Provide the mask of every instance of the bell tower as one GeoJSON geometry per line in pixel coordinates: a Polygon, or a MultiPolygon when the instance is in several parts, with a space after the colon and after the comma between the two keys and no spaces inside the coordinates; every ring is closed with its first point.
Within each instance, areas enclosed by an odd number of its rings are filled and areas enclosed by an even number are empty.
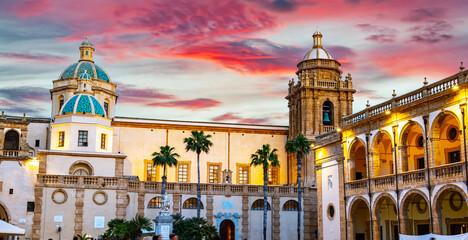
{"type": "MultiPolygon", "coordinates": [[[[310,141],[315,142],[315,136],[331,131],[340,127],[342,117],[352,113],[353,94],[356,92],[352,87],[352,76],[349,74],[342,80],[342,72],[340,68],[341,64],[330,55],[322,46],[322,34],[317,31],[313,34],[313,46],[311,50],[306,53],[302,61],[298,63],[296,72],[297,78],[297,82],[293,79],[289,82],[288,95],[285,97],[288,101],[289,115],[289,139],[295,139],[300,132],[310,141]]],[[[304,161],[304,178],[305,184],[311,185],[315,184],[315,167],[313,157],[314,153],[310,153],[304,161]]],[[[290,182],[295,182],[294,177],[294,170],[288,175],[291,177],[290,182]]],[[[289,166],[295,166],[295,158],[293,156],[289,166]]]]}

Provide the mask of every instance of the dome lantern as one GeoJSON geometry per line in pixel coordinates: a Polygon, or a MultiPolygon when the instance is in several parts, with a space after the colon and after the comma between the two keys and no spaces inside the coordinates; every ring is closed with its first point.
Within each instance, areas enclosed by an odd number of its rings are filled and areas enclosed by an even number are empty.
{"type": "Polygon", "coordinates": [[[322,38],[322,34],[318,31],[317,31],[313,34],[314,44],[313,48],[322,48],[321,40],[322,38]]]}
{"type": "Polygon", "coordinates": [[[316,31],[313,35],[313,39],[314,43],[313,48],[308,52],[306,54],[303,59],[305,62],[305,60],[318,59],[323,59],[334,60],[330,54],[323,48],[322,43],[322,34],[318,31],[316,31]]]}
{"type": "Polygon", "coordinates": [[[86,37],[86,40],[82,42],[79,48],[80,50],[80,60],[78,61],[87,61],[94,62],[93,60],[93,56],[94,48],[93,44],[90,42],[88,37],[86,37]]]}

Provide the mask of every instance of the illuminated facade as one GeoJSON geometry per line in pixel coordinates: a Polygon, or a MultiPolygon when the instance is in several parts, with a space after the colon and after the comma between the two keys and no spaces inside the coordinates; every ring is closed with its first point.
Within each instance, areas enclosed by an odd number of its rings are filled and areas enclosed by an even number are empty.
{"type": "Polygon", "coordinates": [[[398,233],[409,235],[420,235],[431,233],[446,235],[453,235],[467,232],[468,218],[468,203],[467,186],[468,180],[466,146],[466,124],[468,73],[462,66],[460,72],[431,84],[425,80],[422,87],[398,97],[394,91],[391,99],[374,106],[367,105],[365,110],[341,118],[341,128],[321,135],[317,137],[315,151],[316,155],[319,234],[319,239],[395,239],[398,233]]]}
{"type": "MultiPolygon", "coordinates": [[[[263,172],[261,167],[250,167],[250,155],[264,144],[269,144],[278,150],[281,167],[269,170],[269,186],[268,239],[290,239],[296,236],[298,202],[294,171],[289,170],[294,163],[286,154],[284,146],[289,134],[295,134],[299,131],[309,133],[308,125],[304,128],[295,125],[294,133],[288,127],[180,121],[118,117],[114,115],[117,102],[116,86],[106,71],[93,62],[94,47],[88,39],[81,43],[79,61],[68,66],[53,83],[53,87],[50,91],[52,100],[51,119],[42,119],[1,115],[0,120],[0,217],[26,230],[26,239],[59,239],[58,225],[62,228],[61,239],[70,239],[77,234],[89,234],[96,237],[105,231],[107,221],[114,218],[131,218],[138,214],[154,219],[159,214],[162,171],[161,167],[153,167],[151,154],[166,144],[175,148],[180,155],[179,166],[167,169],[168,184],[166,190],[170,196],[172,212],[189,217],[196,215],[196,188],[197,176],[196,153],[186,152],[183,140],[193,130],[201,130],[212,136],[213,145],[209,153],[201,155],[202,216],[218,228],[224,239],[260,239],[262,234],[263,203],[263,172]]],[[[304,239],[315,239],[317,224],[315,174],[312,162],[310,170],[305,176],[302,228],[304,239]]],[[[319,99],[330,103],[327,108],[328,118],[332,124],[325,125],[334,129],[339,124],[341,115],[351,112],[349,95],[340,95],[342,91],[329,89],[334,95],[329,99],[319,99]],[[332,106],[340,106],[336,114],[332,106]]],[[[339,63],[331,59],[333,67],[322,67],[328,73],[316,76],[326,79],[327,84],[348,84],[350,90],[350,80],[340,81],[339,63]]],[[[307,70],[310,62],[315,64],[324,52],[309,56],[300,63],[300,79],[306,79],[317,71],[307,70]]],[[[309,102],[297,101],[303,88],[290,83],[290,101],[293,106],[308,106],[309,102]]],[[[324,130],[315,130],[307,136],[317,135],[324,130]]]]}

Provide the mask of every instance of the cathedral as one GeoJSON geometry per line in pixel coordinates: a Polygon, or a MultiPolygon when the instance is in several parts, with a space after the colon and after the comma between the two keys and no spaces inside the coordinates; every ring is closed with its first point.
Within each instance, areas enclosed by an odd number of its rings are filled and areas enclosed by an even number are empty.
{"type": "Polygon", "coordinates": [[[289,81],[288,92],[289,126],[250,125],[215,122],[178,121],[114,116],[118,101],[117,86],[106,71],[94,62],[95,48],[88,38],[79,45],[79,60],[65,68],[52,83],[51,96],[52,106],[50,119],[0,114],[0,219],[26,230],[18,239],[71,239],[76,235],[86,233],[97,239],[106,230],[108,221],[115,218],[130,219],[138,214],[153,220],[160,212],[163,168],[152,165],[152,153],[167,145],[174,147],[180,156],[177,166],[168,168],[166,190],[170,200],[170,212],[189,217],[196,216],[197,172],[196,152],[185,152],[184,140],[194,130],[210,133],[213,145],[209,153],[200,156],[201,200],[201,216],[217,228],[222,240],[262,239],[263,199],[263,168],[250,165],[250,155],[266,143],[278,150],[280,166],[268,169],[268,239],[294,239],[297,235],[298,194],[296,156],[285,152],[285,143],[301,134],[313,143],[311,153],[303,157],[302,185],[303,191],[301,228],[303,239],[398,239],[398,234],[417,235],[433,233],[446,235],[464,233],[468,222],[467,192],[468,175],[465,124],[467,72],[461,67],[459,73],[431,84],[424,82],[422,87],[398,97],[395,92],[390,100],[353,114],[353,82],[350,74],[343,75],[339,63],[322,45],[322,34],[318,31],[313,34],[313,47],[297,65],[296,78],[289,81]]]}

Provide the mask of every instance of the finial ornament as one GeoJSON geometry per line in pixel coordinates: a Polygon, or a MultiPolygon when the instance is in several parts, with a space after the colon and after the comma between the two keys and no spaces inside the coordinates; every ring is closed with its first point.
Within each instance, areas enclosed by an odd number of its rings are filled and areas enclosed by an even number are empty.
{"type": "Polygon", "coordinates": [[[368,99],[367,102],[366,107],[369,108],[370,107],[370,103],[368,99]]]}
{"type": "Polygon", "coordinates": [[[462,71],[466,68],[463,66],[463,61],[461,61],[460,71],[462,71]]]}
{"type": "Polygon", "coordinates": [[[395,93],[395,89],[393,89],[393,93],[392,96],[393,98],[397,96],[396,91],[395,93]]]}
{"type": "Polygon", "coordinates": [[[84,70],[84,73],[87,73],[87,70],[84,70]]]}
{"type": "Polygon", "coordinates": [[[89,40],[89,38],[90,37],[86,36],[86,40],[89,40]]]}
{"type": "Polygon", "coordinates": [[[428,84],[427,78],[425,77],[424,76],[424,80],[423,84],[426,85],[428,84]]]}

